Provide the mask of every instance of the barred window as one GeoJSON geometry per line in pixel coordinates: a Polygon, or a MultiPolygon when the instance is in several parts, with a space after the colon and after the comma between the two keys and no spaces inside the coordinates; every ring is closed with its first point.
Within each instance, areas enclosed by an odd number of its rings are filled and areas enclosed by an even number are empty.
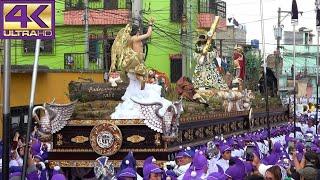
{"type": "MultiPolygon", "coordinates": [[[[50,55],[54,54],[54,40],[42,40],[40,44],[40,55],[50,55]]],[[[23,51],[25,55],[34,54],[36,45],[36,40],[24,40],[23,43],[23,51]]]]}
{"type": "Polygon", "coordinates": [[[170,55],[170,81],[174,83],[178,81],[182,76],[182,55],[180,54],[172,54],[174,55],[170,55]]]}
{"type": "Polygon", "coordinates": [[[104,8],[107,9],[111,10],[118,9],[118,0],[104,0],[104,8]]]}
{"type": "MultiPolygon", "coordinates": [[[[104,9],[113,10],[122,9],[126,9],[130,7],[131,1],[129,0],[88,0],[88,5],[89,9],[104,9]]],[[[65,10],[83,10],[84,8],[84,4],[83,0],[65,0],[65,10]]]]}
{"type": "Polygon", "coordinates": [[[225,18],[226,16],[226,3],[224,1],[218,0],[198,0],[198,13],[209,13],[214,14],[221,17],[225,18]]]}
{"type": "Polygon", "coordinates": [[[92,62],[97,62],[97,61],[100,56],[100,42],[98,36],[99,35],[91,34],[89,37],[89,61],[92,62]]]}
{"type": "Polygon", "coordinates": [[[171,0],[170,3],[170,17],[172,22],[182,22],[183,10],[183,0],[171,0]]]}

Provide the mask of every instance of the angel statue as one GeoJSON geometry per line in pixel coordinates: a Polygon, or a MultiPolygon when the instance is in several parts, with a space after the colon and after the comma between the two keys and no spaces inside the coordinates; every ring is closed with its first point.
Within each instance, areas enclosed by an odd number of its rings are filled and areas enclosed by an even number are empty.
{"type": "Polygon", "coordinates": [[[147,75],[147,70],[144,64],[145,55],[143,51],[143,45],[142,41],[145,40],[151,36],[152,32],[153,18],[149,22],[148,30],[146,34],[140,34],[141,30],[139,26],[134,24],[132,25],[128,24],[125,28],[119,31],[117,36],[112,46],[111,53],[112,62],[110,70],[110,74],[118,69],[120,69],[128,73],[129,79],[135,78],[139,81],[141,86],[142,91],[145,87],[145,83],[147,75]]]}
{"type": "Polygon", "coordinates": [[[217,57],[218,53],[215,49],[211,47],[208,52],[203,53],[203,49],[204,49],[207,42],[207,36],[205,35],[200,35],[197,43],[196,44],[196,52],[194,53],[194,57],[197,61],[192,79],[192,82],[195,88],[195,89],[199,89],[203,88],[208,89],[214,88],[215,89],[227,89],[228,87],[223,78],[221,73],[218,71],[219,67],[214,63],[214,59],[217,57]]]}
{"type": "Polygon", "coordinates": [[[132,100],[140,106],[140,111],[144,116],[144,122],[147,126],[155,131],[156,131],[163,134],[162,138],[168,141],[173,140],[177,137],[178,133],[179,121],[180,116],[183,111],[182,101],[182,97],[179,101],[174,102],[166,108],[166,110],[162,116],[159,112],[159,111],[163,106],[162,102],[158,102],[146,103],[138,102],[133,99],[132,100]]]}
{"type": "Polygon", "coordinates": [[[33,116],[39,125],[39,126],[36,133],[39,137],[42,142],[47,142],[51,141],[52,134],[53,134],[59,131],[67,125],[68,121],[72,115],[74,110],[76,101],[72,102],[68,104],[55,104],[54,101],[50,103],[45,103],[44,106],[38,106],[34,107],[33,112],[33,116]],[[36,114],[36,110],[40,110],[40,117],[36,114]]]}
{"type": "Polygon", "coordinates": [[[129,79],[129,84],[127,88],[125,93],[121,99],[124,100],[115,108],[115,112],[111,114],[111,119],[145,119],[145,116],[141,113],[139,104],[132,101],[133,98],[137,102],[142,103],[146,103],[159,102],[164,106],[159,109],[159,113],[162,117],[169,106],[173,103],[166,99],[161,96],[162,86],[158,84],[152,83],[148,83],[147,78],[149,73],[144,65],[144,60],[145,56],[143,52],[143,46],[142,41],[150,37],[152,32],[152,26],[154,21],[152,18],[149,22],[148,30],[146,34],[140,34],[140,30],[138,26],[134,25],[128,25],[123,29],[119,31],[112,47],[112,62],[111,71],[116,71],[120,69],[126,72],[129,79]]]}

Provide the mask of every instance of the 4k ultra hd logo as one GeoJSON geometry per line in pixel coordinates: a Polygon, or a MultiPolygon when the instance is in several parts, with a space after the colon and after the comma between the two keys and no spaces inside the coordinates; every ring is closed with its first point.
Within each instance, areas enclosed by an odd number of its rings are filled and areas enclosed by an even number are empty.
{"type": "Polygon", "coordinates": [[[55,32],[54,28],[55,24],[55,15],[54,0],[0,0],[0,38],[3,39],[55,39],[55,32]]]}

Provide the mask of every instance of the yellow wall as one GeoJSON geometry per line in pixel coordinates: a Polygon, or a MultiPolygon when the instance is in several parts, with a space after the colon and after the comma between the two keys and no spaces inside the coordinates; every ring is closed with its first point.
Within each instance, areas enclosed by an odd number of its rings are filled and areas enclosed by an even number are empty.
{"type": "MultiPolygon", "coordinates": [[[[45,102],[50,102],[54,98],[56,99],[56,103],[65,103],[69,102],[68,95],[67,97],[68,91],[68,85],[70,81],[82,81],[77,78],[86,78],[86,79],[90,78],[96,82],[103,82],[103,73],[80,73],[62,72],[58,73],[54,72],[47,73],[40,73],[38,74],[36,90],[34,104],[42,104],[45,102]]],[[[32,74],[12,74],[11,79],[11,88],[10,101],[11,107],[20,106],[25,106],[29,105],[30,94],[32,74]]]]}
{"type": "MultiPolygon", "coordinates": [[[[81,81],[78,77],[87,79],[91,78],[95,82],[103,82],[103,73],[101,72],[94,73],[94,72],[85,73],[75,72],[48,72],[46,73],[38,73],[34,104],[42,104],[46,102],[51,102],[55,98],[55,103],[66,103],[70,102],[68,96],[68,85],[70,81],[81,81]]],[[[11,76],[10,99],[10,107],[25,106],[29,106],[30,91],[31,87],[32,73],[12,73],[11,76]]],[[[0,81],[1,85],[0,92],[1,93],[0,98],[2,105],[2,92],[3,88],[2,81],[2,74],[0,73],[1,80],[0,81]]],[[[0,135],[2,138],[2,106],[0,109],[1,116],[0,131],[0,135]]]]}

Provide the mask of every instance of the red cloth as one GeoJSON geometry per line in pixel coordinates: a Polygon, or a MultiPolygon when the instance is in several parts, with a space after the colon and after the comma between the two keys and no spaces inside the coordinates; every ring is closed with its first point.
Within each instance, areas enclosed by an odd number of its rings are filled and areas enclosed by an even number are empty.
{"type": "Polygon", "coordinates": [[[233,58],[234,56],[234,60],[238,60],[240,68],[240,72],[239,79],[240,77],[243,81],[245,77],[245,60],[244,56],[240,53],[239,52],[235,52],[233,58]]]}

